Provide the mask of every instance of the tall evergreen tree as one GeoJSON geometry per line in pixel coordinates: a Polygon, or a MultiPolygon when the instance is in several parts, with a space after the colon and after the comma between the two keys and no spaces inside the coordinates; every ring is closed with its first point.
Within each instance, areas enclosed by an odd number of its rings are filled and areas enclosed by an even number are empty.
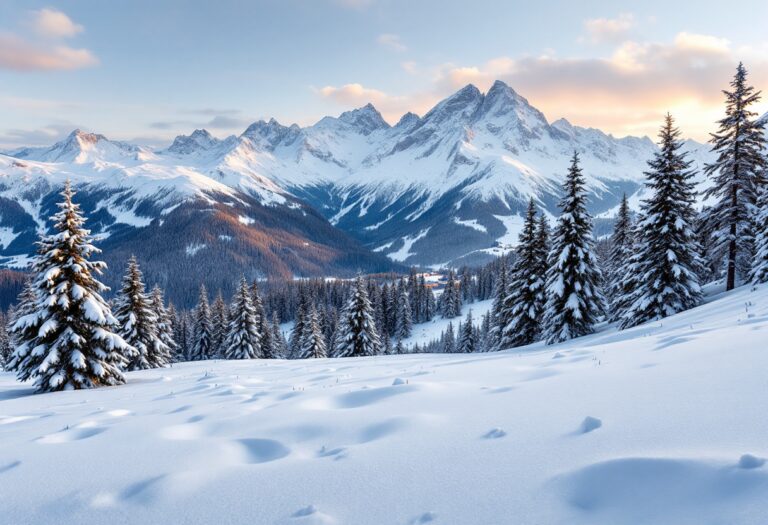
{"type": "Polygon", "coordinates": [[[250,290],[246,280],[243,276],[230,308],[230,317],[228,329],[224,344],[224,355],[226,359],[254,359],[262,356],[261,347],[261,336],[250,290]]]}
{"type": "Polygon", "coordinates": [[[700,263],[699,250],[693,224],[695,217],[695,185],[692,179],[694,174],[690,169],[691,163],[682,149],[684,145],[671,115],[667,114],[659,135],[659,150],[650,162],[646,185],[652,195],[642,203],[637,232],[637,244],[628,273],[628,281],[634,283],[637,288],[631,293],[627,309],[621,313],[621,324],[623,328],[634,326],[650,320],[660,319],[698,305],[702,299],[698,276],[700,263]]]}
{"type": "Polygon", "coordinates": [[[477,351],[477,333],[473,322],[472,311],[470,309],[460,330],[460,337],[458,347],[458,352],[463,353],[473,353],[477,351]]]}
{"type": "Polygon", "coordinates": [[[153,310],[157,319],[157,331],[159,339],[168,349],[168,353],[164,357],[168,363],[174,361],[179,351],[179,347],[174,338],[174,328],[173,324],[175,315],[171,312],[169,308],[166,308],[162,289],[156,284],[150,294],[151,301],[153,310]]]}
{"type": "Polygon", "coordinates": [[[24,342],[30,341],[35,337],[37,328],[36,324],[16,323],[19,319],[35,312],[38,302],[34,279],[27,278],[23,288],[17,299],[17,304],[9,319],[8,328],[11,348],[14,350],[6,361],[4,367],[6,371],[16,371],[16,366],[24,360],[32,348],[24,342]]]}
{"type": "Polygon", "coordinates": [[[535,204],[531,198],[527,211],[523,228],[520,234],[516,260],[513,268],[507,295],[502,306],[508,312],[502,315],[508,322],[502,329],[499,348],[503,349],[530,344],[537,340],[541,331],[541,319],[545,304],[545,276],[538,273],[540,258],[538,231],[538,223],[535,204]]]}
{"type": "Polygon", "coordinates": [[[219,290],[210,308],[211,316],[211,328],[212,332],[211,339],[211,353],[210,358],[220,357],[224,357],[225,353],[225,341],[229,328],[229,309],[223,297],[221,290],[219,290]]]}
{"type": "Polygon", "coordinates": [[[630,213],[627,197],[624,193],[617,215],[613,233],[610,240],[610,252],[608,260],[606,277],[607,285],[607,298],[610,302],[611,307],[608,316],[609,321],[614,322],[618,321],[629,306],[627,303],[630,299],[632,293],[639,284],[634,282],[630,279],[631,273],[629,269],[633,252],[634,238],[634,228],[630,213]]]}
{"type": "Polygon", "coordinates": [[[327,350],[324,337],[322,333],[318,319],[318,313],[314,305],[310,305],[305,325],[305,332],[302,338],[303,344],[299,357],[303,359],[312,358],[323,358],[327,357],[327,350]]]}
{"type": "Polygon", "coordinates": [[[586,199],[585,180],[579,164],[578,154],[574,153],[564,185],[564,196],[560,203],[562,210],[552,240],[547,278],[547,300],[544,317],[544,334],[548,345],[591,333],[598,318],[604,312],[604,300],[600,290],[601,275],[593,250],[593,242],[591,234],[591,218],[586,209],[586,199]]]}
{"type": "Polygon", "coordinates": [[[399,339],[406,339],[411,336],[412,328],[412,311],[407,288],[403,285],[401,285],[396,308],[396,324],[394,336],[399,339]]]}
{"type": "Polygon", "coordinates": [[[261,336],[261,340],[260,344],[261,352],[263,358],[274,358],[274,354],[272,332],[268,318],[266,314],[263,301],[259,289],[258,284],[255,280],[251,286],[250,291],[255,314],[257,319],[258,329],[261,336]]]}
{"type": "Polygon", "coordinates": [[[760,98],[760,93],[747,83],[747,69],[740,63],[731,85],[732,91],[723,90],[726,100],[726,116],[719,121],[719,131],[711,137],[712,151],[718,155],[716,161],[705,166],[705,172],[712,180],[713,184],[704,194],[705,198],[715,200],[715,204],[710,208],[707,220],[707,230],[715,242],[714,248],[716,257],[726,259],[726,289],[731,290],[742,280],[747,279],[754,247],[753,212],[756,199],[757,180],[766,164],[763,154],[766,139],[763,133],[763,123],[755,118],[757,114],[750,109],[760,98]]]}
{"type": "Polygon", "coordinates": [[[8,330],[8,313],[0,311],[0,369],[6,370],[6,364],[10,361],[11,347],[10,338],[8,330]]]}
{"type": "Polygon", "coordinates": [[[302,286],[299,290],[299,299],[289,343],[291,358],[295,358],[301,351],[303,344],[302,337],[305,332],[305,325],[308,311],[311,301],[306,287],[302,286]]]}
{"type": "Polygon", "coordinates": [[[459,283],[456,279],[455,274],[452,269],[449,273],[448,279],[444,288],[443,293],[440,297],[440,308],[443,318],[449,319],[459,316],[461,312],[461,295],[459,287],[459,283]]]}
{"type": "Polygon", "coordinates": [[[510,321],[506,316],[510,313],[510,310],[504,308],[509,289],[508,284],[507,258],[503,256],[501,258],[499,271],[494,283],[493,300],[490,313],[491,321],[491,326],[488,338],[489,340],[489,350],[499,350],[504,328],[510,321]]]}
{"type": "Polygon", "coordinates": [[[190,353],[189,360],[196,361],[212,359],[216,357],[213,345],[213,329],[211,319],[211,313],[206,290],[204,285],[201,285],[198,304],[195,310],[192,332],[192,340],[190,346],[190,353]]]}
{"type": "Polygon", "coordinates": [[[281,328],[280,329],[279,317],[276,311],[273,314],[271,328],[272,335],[271,340],[272,345],[271,348],[271,358],[285,358],[288,353],[288,345],[283,335],[281,328]]]}
{"type": "Polygon", "coordinates": [[[456,340],[453,325],[450,321],[445,331],[442,344],[444,353],[453,353],[457,351],[456,346],[456,340]]]}
{"type": "Polygon", "coordinates": [[[36,299],[32,312],[17,319],[14,325],[14,333],[21,336],[12,360],[12,366],[21,381],[34,378],[37,391],[42,392],[79,389],[121,384],[126,382],[120,368],[127,362],[124,356],[136,352],[112,328],[117,324],[109,307],[99,294],[107,289],[96,277],[106,266],[103,262],[92,261],[91,257],[100,251],[93,246],[89,231],[83,228],[85,220],[78,205],[73,202],[74,192],[67,180],[58,211],[53,217],[55,233],[40,239],[37,262],[34,266],[36,299]]]}
{"type": "Polygon", "coordinates": [[[380,354],[382,346],[375,325],[372,307],[366,289],[365,283],[360,275],[355,281],[348,301],[342,316],[334,350],[334,357],[349,357],[370,356],[380,354]]]}
{"type": "Polygon", "coordinates": [[[123,278],[122,287],[116,300],[115,314],[118,324],[118,332],[123,339],[137,351],[128,357],[127,370],[142,370],[167,366],[170,359],[170,348],[160,339],[158,331],[158,321],[151,299],[146,293],[143,276],[135,256],[129,258],[127,270],[123,278]]]}

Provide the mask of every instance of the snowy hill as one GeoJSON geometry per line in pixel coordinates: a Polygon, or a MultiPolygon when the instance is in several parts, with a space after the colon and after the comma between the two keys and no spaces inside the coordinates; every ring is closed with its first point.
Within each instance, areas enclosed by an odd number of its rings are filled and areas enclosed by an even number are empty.
{"type": "Polygon", "coordinates": [[[330,360],[185,363],[168,369],[129,373],[125,387],[38,395],[0,373],[0,515],[4,522],[33,524],[103,522],[117,523],[340,524],[454,524],[527,523],[566,524],[706,523],[759,524],[768,513],[768,436],[765,335],[768,328],[768,288],[739,289],[694,310],[623,332],[607,329],[595,335],[552,347],[536,346],[500,353],[464,355],[412,355],[330,360]]]}
{"type": "MultiPolygon", "coordinates": [[[[645,164],[656,148],[650,139],[630,137],[619,139],[595,129],[576,127],[562,119],[550,123],[543,114],[506,84],[497,81],[486,94],[469,85],[442,101],[422,117],[409,113],[391,127],[371,104],[321,120],[311,127],[285,126],[273,119],[254,123],[240,135],[219,139],[202,129],[176,138],[168,148],[157,151],[77,130],[61,142],[48,147],[23,148],[0,158],[0,254],[3,265],[23,265],[32,252],[36,229],[43,226],[49,210],[44,206],[67,177],[71,179],[98,218],[97,232],[114,240],[117,232],[144,227],[191,203],[253,201],[278,213],[291,209],[311,209],[373,252],[361,267],[383,267],[382,255],[396,262],[434,266],[483,261],[501,252],[498,246],[516,242],[523,206],[532,196],[546,212],[556,216],[560,184],[572,151],[581,153],[590,191],[592,211],[608,220],[623,192],[634,194],[633,203],[639,202],[645,164]]],[[[327,244],[328,239],[288,221],[291,234],[300,229],[306,241],[327,244]]],[[[700,168],[707,156],[706,147],[691,141],[688,146],[700,168]]],[[[326,274],[333,268],[307,253],[306,257],[326,274]]],[[[303,274],[303,270],[291,264],[277,274],[303,274]]],[[[350,261],[339,266],[351,268],[360,263],[350,261]]],[[[191,239],[190,244],[208,241],[191,239]]]]}

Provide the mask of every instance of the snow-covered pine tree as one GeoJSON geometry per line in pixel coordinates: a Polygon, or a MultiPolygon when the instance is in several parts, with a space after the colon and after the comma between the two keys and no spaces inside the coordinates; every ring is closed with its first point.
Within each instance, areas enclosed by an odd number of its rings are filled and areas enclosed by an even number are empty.
{"type": "Polygon", "coordinates": [[[375,326],[372,307],[366,290],[366,286],[362,277],[358,276],[353,285],[349,299],[343,313],[336,340],[334,351],[334,357],[354,357],[378,355],[381,351],[381,342],[375,326]]]}
{"type": "Polygon", "coordinates": [[[460,353],[473,353],[477,351],[477,333],[473,323],[472,310],[470,309],[460,330],[460,337],[457,351],[460,353]]]}
{"type": "Polygon", "coordinates": [[[151,299],[146,293],[142,274],[135,256],[131,256],[128,262],[127,269],[122,281],[122,287],[116,299],[115,314],[118,324],[118,332],[123,339],[137,351],[130,356],[127,356],[126,370],[133,371],[167,366],[170,358],[170,350],[164,342],[160,339],[158,331],[158,322],[151,299]]]}
{"type": "Polygon", "coordinates": [[[6,370],[6,365],[10,360],[11,349],[10,338],[8,331],[8,313],[0,311],[0,370],[6,370]]]}
{"type": "Polygon", "coordinates": [[[327,350],[318,319],[318,313],[313,303],[307,315],[305,326],[305,332],[302,337],[303,346],[299,355],[300,359],[317,358],[323,358],[327,357],[327,350]]]}
{"type": "Polygon", "coordinates": [[[192,361],[198,361],[212,359],[216,357],[213,345],[213,329],[211,319],[211,313],[205,286],[201,285],[198,304],[195,310],[192,331],[192,340],[190,343],[190,354],[189,359],[192,361]]]}
{"type": "Polygon", "coordinates": [[[758,192],[757,207],[754,220],[756,234],[755,239],[755,254],[750,275],[751,282],[756,285],[761,283],[768,282],[768,172],[761,177],[761,183],[758,192]]]}
{"type": "Polygon", "coordinates": [[[634,228],[630,213],[627,196],[624,194],[618,211],[613,233],[610,239],[610,252],[608,260],[606,280],[607,284],[607,298],[611,306],[607,316],[609,321],[614,322],[619,321],[623,313],[627,311],[629,301],[632,293],[639,284],[632,281],[629,269],[633,253],[634,241],[634,228]]]}
{"type": "Polygon", "coordinates": [[[190,330],[190,324],[188,319],[189,315],[186,311],[177,311],[174,323],[174,339],[178,345],[177,361],[185,361],[190,359],[191,352],[189,332],[190,330]]]}
{"type": "Polygon", "coordinates": [[[34,324],[27,325],[15,323],[21,318],[35,312],[37,301],[35,283],[32,278],[27,278],[23,288],[18,297],[16,306],[9,319],[8,328],[10,343],[12,351],[4,366],[6,371],[15,371],[18,364],[25,359],[31,348],[23,342],[33,340],[35,335],[37,328],[34,324]]]}
{"type": "Polygon", "coordinates": [[[166,357],[167,363],[173,362],[179,352],[179,348],[174,338],[174,329],[173,325],[175,315],[165,305],[163,290],[156,284],[150,294],[151,301],[153,310],[157,319],[157,331],[159,339],[168,349],[168,353],[166,357]]]}
{"type": "Polygon", "coordinates": [[[453,325],[450,321],[448,325],[444,334],[443,341],[443,353],[452,353],[456,352],[456,340],[453,325]]]}
{"type": "Polygon", "coordinates": [[[393,351],[395,355],[396,354],[399,355],[407,353],[407,351],[401,339],[397,339],[396,344],[393,351]]]}
{"type": "Polygon", "coordinates": [[[255,314],[256,316],[259,333],[261,334],[261,353],[263,358],[274,358],[273,344],[272,339],[272,332],[269,321],[266,314],[257,281],[254,281],[251,286],[250,291],[255,314]]]}
{"type": "Polygon", "coordinates": [[[545,275],[541,275],[536,271],[540,264],[537,233],[538,223],[535,203],[531,198],[526,214],[517,249],[517,256],[509,279],[508,292],[503,304],[505,311],[502,316],[508,323],[502,328],[499,348],[503,349],[530,344],[537,340],[541,332],[541,319],[545,304],[545,275]]]}
{"type": "Polygon", "coordinates": [[[564,196],[560,203],[562,210],[552,238],[546,288],[547,300],[544,316],[544,336],[548,344],[552,344],[592,333],[598,318],[604,311],[604,301],[600,288],[601,274],[593,251],[593,241],[591,235],[591,218],[586,209],[586,199],[585,182],[579,163],[578,153],[574,152],[564,186],[564,196]]]}
{"type": "Polygon", "coordinates": [[[461,312],[461,295],[459,287],[459,283],[456,279],[455,274],[452,269],[449,273],[448,279],[444,288],[443,293],[440,297],[440,308],[443,318],[449,319],[459,316],[461,312]]]}
{"type": "Polygon", "coordinates": [[[713,183],[704,193],[705,199],[714,199],[715,203],[709,210],[707,221],[707,232],[714,238],[714,257],[726,260],[726,289],[731,290],[740,282],[748,278],[754,247],[754,233],[752,229],[753,208],[756,200],[757,180],[767,163],[763,154],[766,141],[763,131],[763,123],[755,118],[757,114],[749,108],[760,100],[760,93],[747,83],[747,69],[740,63],[731,85],[732,91],[723,91],[726,98],[726,116],[719,121],[719,131],[711,137],[712,151],[718,155],[716,161],[705,166],[705,174],[711,178],[713,183]]]}
{"type": "Polygon", "coordinates": [[[502,255],[499,271],[494,283],[493,300],[490,313],[491,321],[491,328],[488,336],[489,346],[489,351],[499,350],[503,329],[508,323],[508,319],[504,316],[510,312],[503,307],[508,293],[508,281],[507,258],[502,255]]]}
{"type": "Polygon", "coordinates": [[[211,328],[212,332],[211,343],[211,351],[210,358],[224,357],[225,353],[225,341],[229,328],[229,309],[223,297],[221,290],[219,290],[213,302],[210,306],[211,318],[211,328]]]}
{"type": "Polygon", "coordinates": [[[258,328],[258,323],[252,301],[251,293],[246,279],[243,277],[233,299],[230,309],[230,316],[228,329],[224,344],[224,358],[229,359],[253,359],[262,357],[261,346],[261,335],[258,328]]]}
{"type": "Polygon", "coordinates": [[[399,295],[396,308],[396,324],[394,336],[400,339],[406,339],[411,336],[412,328],[412,311],[408,295],[408,288],[401,283],[399,295]]]}
{"type": "Polygon", "coordinates": [[[108,289],[96,278],[106,266],[103,262],[89,260],[100,251],[93,246],[90,232],[82,227],[85,221],[78,205],[72,200],[75,193],[67,180],[58,212],[52,217],[55,233],[42,238],[39,244],[38,256],[34,266],[35,303],[31,313],[18,318],[14,325],[14,333],[20,335],[19,346],[14,350],[13,367],[22,381],[33,378],[38,392],[69,390],[121,384],[125,382],[121,369],[126,361],[124,356],[135,352],[112,328],[117,324],[108,305],[99,294],[108,289]]]}
{"type": "Polygon", "coordinates": [[[647,179],[646,186],[650,191],[650,197],[641,204],[641,213],[638,222],[636,245],[628,273],[628,280],[636,286],[626,303],[628,307],[621,315],[621,328],[627,328],[652,320],[657,320],[698,305],[701,300],[701,290],[698,279],[700,261],[699,256],[700,250],[693,227],[695,195],[694,173],[690,169],[691,163],[682,149],[684,145],[671,115],[667,114],[660,132],[659,150],[648,163],[650,170],[645,173],[647,179]]]}

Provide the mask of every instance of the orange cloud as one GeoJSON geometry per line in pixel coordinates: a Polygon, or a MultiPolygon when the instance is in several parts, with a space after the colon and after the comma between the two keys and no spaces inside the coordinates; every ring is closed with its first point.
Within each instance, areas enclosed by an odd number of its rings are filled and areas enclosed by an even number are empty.
{"type": "Polygon", "coordinates": [[[4,68],[19,71],[52,70],[71,70],[94,66],[98,64],[98,60],[88,49],[77,49],[62,45],[46,46],[34,44],[12,34],[0,34],[0,68],[4,68]]]}

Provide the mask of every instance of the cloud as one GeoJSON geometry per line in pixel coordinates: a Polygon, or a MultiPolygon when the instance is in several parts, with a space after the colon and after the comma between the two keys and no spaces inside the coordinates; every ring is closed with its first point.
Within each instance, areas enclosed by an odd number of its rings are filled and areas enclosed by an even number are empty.
{"type": "Polygon", "coordinates": [[[419,71],[418,64],[414,61],[406,61],[401,63],[401,66],[403,70],[412,75],[416,75],[419,71]]]}
{"type": "Polygon", "coordinates": [[[378,36],[377,41],[380,45],[394,51],[399,52],[403,52],[407,51],[407,47],[401,40],[400,36],[396,34],[385,33],[378,36]]]}
{"type": "Polygon", "coordinates": [[[594,43],[616,43],[628,37],[631,30],[635,25],[634,15],[630,13],[624,13],[615,18],[601,18],[591,19],[584,22],[584,28],[586,32],[586,39],[594,43]]]}
{"type": "Polygon", "coordinates": [[[0,34],[0,68],[9,69],[17,71],[66,70],[72,70],[95,66],[99,63],[97,58],[87,49],[77,49],[62,45],[46,46],[37,45],[12,34],[0,34]]]}
{"type": "Polygon", "coordinates": [[[73,37],[84,30],[83,26],[75,23],[64,13],[54,9],[45,8],[40,10],[32,12],[32,27],[38,35],[48,38],[64,38],[73,37]]]}
{"type": "Polygon", "coordinates": [[[51,9],[43,9],[38,11],[33,11],[29,25],[38,38],[28,38],[12,32],[0,32],[0,69],[8,69],[21,72],[55,70],[73,70],[95,66],[100,62],[89,49],[75,48],[60,43],[59,39],[72,37],[83,31],[83,27],[75,23],[64,13],[51,9]]]}
{"type": "Polygon", "coordinates": [[[10,129],[5,131],[0,137],[0,148],[6,150],[10,150],[28,146],[47,146],[64,139],[67,136],[75,129],[87,129],[86,126],[79,125],[66,121],[60,121],[35,129],[10,129]]]}
{"type": "MultiPolygon", "coordinates": [[[[254,121],[253,120],[244,118],[237,118],[226,115],[215,115],[210,120],[204,121],[198,121],[189,119],[160,121],[150,122],[149,127],[160,130],[184,130],[201,128],[231,130],[237,131],[242,130],[254,121]]],[[[201,114],[199,110],[191,110],[198,114],[201,114]]],[[[209,113],[201,113],[206,115],[209,113]]]]}
{"type": "Polygon", "coordinates": [[[714,36],[680,32],[670,44],[627,41],[615,47],[611,55],[604,58],[560,58],[552,56],[524,57],[500,57],[479,66],[459,66],[448,64],[441,67],[436,76],[436,91],[448,93],[471,82],[485,89],[497,78],[505,81],[551,118],[565,117],[579,124],[597,127],[618,134],[654,134],[662,115],[668,110],[675,113],[684,132],[698,138],[707,138],[707,133],[713,129],[713,122],[722,112],[722,89],[727,87],[738,62],[743,59],[751,72],[750,82],[758,86],[768,84],[768,62],[758,50],[732,49],[728,41],[714,36]]]}

